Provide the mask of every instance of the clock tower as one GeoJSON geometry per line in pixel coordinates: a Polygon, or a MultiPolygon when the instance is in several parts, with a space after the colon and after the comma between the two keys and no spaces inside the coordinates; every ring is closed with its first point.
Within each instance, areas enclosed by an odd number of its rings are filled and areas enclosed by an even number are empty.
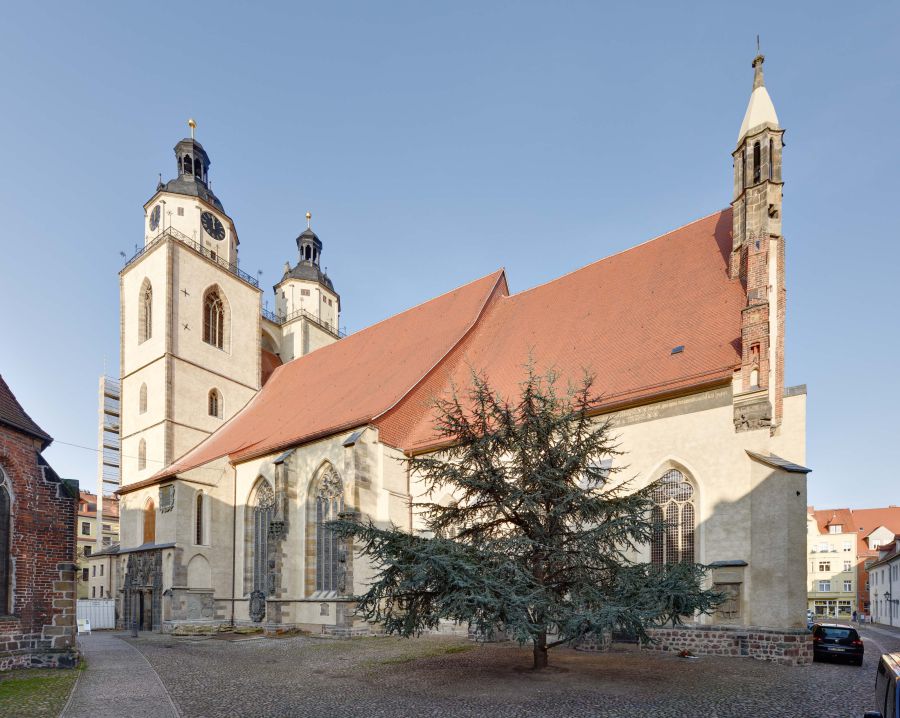
{"type": "Polygon", "coordinates": [[[191,136],[175,144],[176,174],[165,184],[161,179],[144,209],[144,245],[120,272],[122,413],[121,420],[122,486],[147,479],[204,439],[246,404],[260,388],[260,291],[257,280],[241,270],[238,263],[238,235],[234,224],[210,186],[210,157],[194,136],[195,124],[191,120],[191,136]]]}

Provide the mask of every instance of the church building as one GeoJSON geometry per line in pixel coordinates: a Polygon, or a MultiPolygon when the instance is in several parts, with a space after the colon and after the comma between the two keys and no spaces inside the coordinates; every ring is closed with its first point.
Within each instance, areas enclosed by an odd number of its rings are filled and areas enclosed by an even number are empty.
{"type": "Polygon", "coordinates": [[[352,595],[364,592],[372,567],[324,526],[341,511],[415,531],[421,528],[409,504],[423,493],[402,458],[439,450],[433,427],[433,399],[468,384],[471,367],[485,374],[493,387],[514,397],[530,355],[540,372],[554,367],[564,382],[593,371],[603,401],[595,408],[598,419],[612,419],[630,474],[647,483],[662,479],[657,510],[667,519],[667,533],[644,548],[646,561],[692,560],[711,565],[710,581],[729,597],[714,616],[697,617],[689,632],[693,649],[752,655],[788,662],[809,660],[799,638],[805,625],[805,387],[784,387],[785,241],[782,232],[782,130],[764,83],[762,55],[755,57],[753,87],[732,155],[734,171],[731,206],[540,286],[512,294],[502,269],[346,337],[339,332],[340,297],[319,264],[324,244],[308,226],[297,239],[298,258],[275,287],[275,312],[264,311],[258,282],[239,268],[236,226],[209,186],[209,156],[192,136],[176,144],[177,177],[159,187],[145,206],[145,245],[120,273],[122,414],[121,550],[116,569],[121,618],[147,629],[169,631],[181,623],[248,624],[351,636],[377,630],[354,616],[352,595]]]}

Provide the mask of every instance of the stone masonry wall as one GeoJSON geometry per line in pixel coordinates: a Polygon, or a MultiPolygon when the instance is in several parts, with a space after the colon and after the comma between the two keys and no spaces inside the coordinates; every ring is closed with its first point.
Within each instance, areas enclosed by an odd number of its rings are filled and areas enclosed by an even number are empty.
{"type": "Polygon", "coordinates": [[[709,655],[747,657],[775,662],[784,665],[805,665],[812,662],[812,636],[804,630],[784,631],[754,627],[714,626],[687,626],[651,629],[647,632],[655,642],[644,649],[676,653],[686,649],[696,655],[709,655]]]}
{"type": "Polygon", "coordinates": [[[0,462],[12,485],[11,582],[11,615],[7,606],[0,607],[0,670],[30,666],[72,666],[76,663],[75,638],[76,625],[75,532],[77,509],[77,487],[71,490],[40,457],[40,443],[31,437],[0,425],[0,462]]]}

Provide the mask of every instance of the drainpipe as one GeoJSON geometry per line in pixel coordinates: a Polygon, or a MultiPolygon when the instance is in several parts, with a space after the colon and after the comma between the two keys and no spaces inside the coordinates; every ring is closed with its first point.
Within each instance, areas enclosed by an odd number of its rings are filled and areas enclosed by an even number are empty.
{"type": "Polygon", "coordinates": [[[235,588],[234,584],[236,559],[236,510],[237,506],[236,501],[236,468],[234,468],[233,475],[233,508],[232,531],[232,564],[231,587],[231,616],[230,623],[233,629],[235,623],[234,619],[235,615],[235,588]]]}

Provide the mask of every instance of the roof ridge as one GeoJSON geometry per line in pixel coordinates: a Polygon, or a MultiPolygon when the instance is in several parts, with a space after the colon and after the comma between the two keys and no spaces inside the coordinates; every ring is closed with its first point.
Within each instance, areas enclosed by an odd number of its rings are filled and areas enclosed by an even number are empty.
{"type": "Polygon", "coordinates": [[[514,294],[508,295],[508,299],[513,299],[532,291],[554,283],[588,268],[637,249],[688,227],[699,222],[706,220],[718,214],[728,211],[731,207],[726,207],[713,212],[709,214],[663,233],[637,244],[588,263],[540,284],[520,291],[514,294]]]}

